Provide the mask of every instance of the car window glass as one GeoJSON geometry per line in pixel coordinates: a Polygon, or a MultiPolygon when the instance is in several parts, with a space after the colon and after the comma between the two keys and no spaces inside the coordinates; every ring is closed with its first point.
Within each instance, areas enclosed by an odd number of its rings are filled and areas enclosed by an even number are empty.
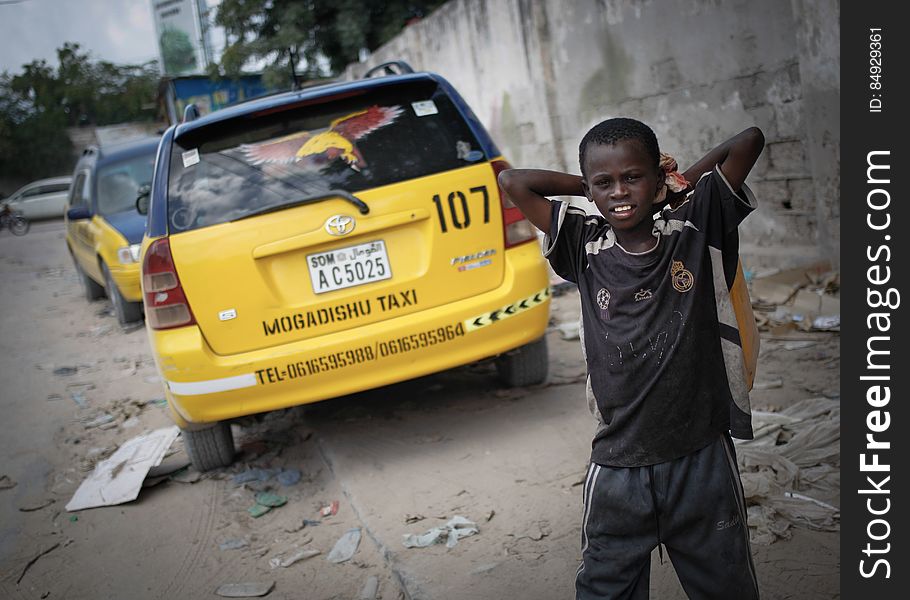
{"type": "Polygon", "coordinates": [[[154,152],[113,163],[106,164],[99,169],[97,175],[97,212],[102,215],[112,214],[135,209],[139,189],[142,185],[151,183],[155,157],[154,152]]]}
{"type": "Polygon", "coordinates": [[[193,132],[176,142],[172,148],[168,195],[168,219],[171,230],[177,232],[234,220],[259,211],[290,203],[331,190],[359,191],[459,168],[484,159],[480,146],[449,97],[437,89],[435,83],[425,83],[384,87],[343,99],[278,112],[266,111],[236,124],[221,124],[212,131],[193,132]]]}
{"type": "Polygon", "coordinates": [[[54,194],[68,191],[70,187],[70,183],[63,183],[61,184],[53,184],[47,185],[42,187],[42,194],[54,194]]]}

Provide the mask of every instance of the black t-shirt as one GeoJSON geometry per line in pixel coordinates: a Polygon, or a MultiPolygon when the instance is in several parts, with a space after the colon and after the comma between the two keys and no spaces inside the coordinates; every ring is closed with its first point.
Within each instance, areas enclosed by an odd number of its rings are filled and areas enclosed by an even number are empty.
{"type": "Polygon", "coordinates": [[[655,248],[643,253],[629,253],[619,245],[607,220],[554,200],[551,230],[545,241],[545,254],[557,274],[579,286],[582,311],[582,347],[587,363],[587,402],[600,423],[592,444],[592,461],[602,465],[626,467],[654,464],[685,456],[713,442],[720,432],[731,430],[735,437],[752,438],[751,421],[740,339],[729,296],[738,260],[738,225],[755,207],[753,194],[744,184],[741,194],[734,193],[718,167],[703,176],[685,202],[675,209],[665,208],[654,219],[655,248]]]}

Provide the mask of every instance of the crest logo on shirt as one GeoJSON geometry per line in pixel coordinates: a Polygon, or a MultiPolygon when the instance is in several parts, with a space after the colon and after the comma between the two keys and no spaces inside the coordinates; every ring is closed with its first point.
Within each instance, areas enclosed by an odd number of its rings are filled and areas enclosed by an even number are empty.
{"type": "Polygon", "coordinates": [[[652,291],[649,289],[641,289],[634,294],[634,301],[638,302],[650,299],[653,297],[652,291]]]}
{"type": "Polygon", "coordinates": [[[674,288],[680,292],[687,292],[692,289],[694,282],[694,277],[692,273],[686,269],[682,261],[672,261],[671,270],[671,280],[674,288]]]}
{"type": "Polygon", "coordinates": [[[608,310],[611,297],[610,293],[606,288],[601,288],[598,292],[596,296],[596,300],[599,307],[603,310],[608,310]]]}

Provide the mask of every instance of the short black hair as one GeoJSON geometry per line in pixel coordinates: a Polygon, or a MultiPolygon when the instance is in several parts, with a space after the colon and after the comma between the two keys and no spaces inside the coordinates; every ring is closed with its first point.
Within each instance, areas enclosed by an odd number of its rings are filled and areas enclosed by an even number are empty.
{"type": "Polygon", "coordinates": [[[605,120],[592,127],[585,135],[579,144],[579,164],[584,177],[584,165],[587,147],[591,144],[607,145],[614,144],[622,140],[630,139],[639,141],[652,160],[656,169],[660,164],[660,152],[656,136],[652,129],[645,124],[635,119],[620,117],[605,120]]]}

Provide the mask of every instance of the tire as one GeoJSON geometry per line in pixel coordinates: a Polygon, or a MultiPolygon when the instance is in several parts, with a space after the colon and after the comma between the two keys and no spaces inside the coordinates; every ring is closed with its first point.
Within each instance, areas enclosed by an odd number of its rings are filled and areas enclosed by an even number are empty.
{"type": "Polygon", "coordinates": [[[11,231],[14,235],[21,236],[25,235],[28,231],[30,227],[30,222],[24,217],[15,214],[8,222],[11,231]]]}
{"type": "Polygon", "coordinates": [[[107,265],[102,263],[102,269],[106,284],[107,291],[107,295],[112,304],[119,324],[124,327],[141,320],[143,316],[143,308],[141,302],[131,302],[124,299],[111,275],[107,265]]]}
{"type": "Polygon", "coordinates": [[[532,385],[543,383],[547,379],[549,359],[546,338],[540,339],[501,355],[495,361],[498,374],[503,383],[509,387],[516,387],[532,385]]]}
{"type": "Polygon", "coordinates": [[[229,424],[224,420],[211,427],[200,430],[181,430],[184,440],[187,453],[194,468],[200,472],[228,466],[233,462],[234,454],[233,436],[229,424]]]}
{"type": "Polygon", "coordinates": [[[104,287],[99,284],[89,277],[83,270],[74,256],[72,256],[76,271],[81,283],[85,297],[88,302],[92,302],[101,298],[104,297],[105,293],[104,287]]]}

